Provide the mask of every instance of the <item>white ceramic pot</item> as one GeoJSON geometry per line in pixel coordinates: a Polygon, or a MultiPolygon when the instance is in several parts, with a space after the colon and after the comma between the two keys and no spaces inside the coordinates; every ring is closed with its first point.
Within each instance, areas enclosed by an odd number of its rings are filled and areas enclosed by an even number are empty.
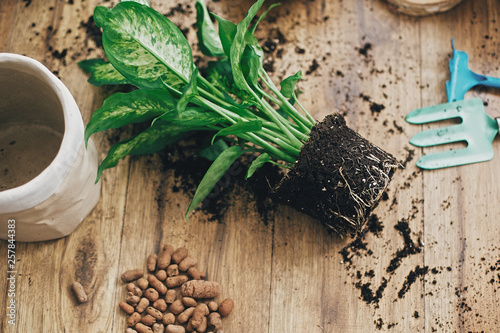
{"type": "Polygon", "coordinates": [[[84,125],[78,106],[66,86],[44,66],[36,60],[16,54],[0,53],[0,239],[7,239],[9,220],[15,220],[15,241],[41,241],[59,238],[70,234],[90,212],[97,203],[100,193],[100,183],[95,184],[98,161],[98,155],[94,143],[90,140],[86,150],[84,142],[84,125]]]}

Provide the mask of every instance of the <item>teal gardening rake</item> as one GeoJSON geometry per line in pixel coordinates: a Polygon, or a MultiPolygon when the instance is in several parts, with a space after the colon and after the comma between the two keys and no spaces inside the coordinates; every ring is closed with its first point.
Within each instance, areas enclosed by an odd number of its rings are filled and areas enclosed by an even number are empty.
{"type": "Polygon", "coordinates": [[[453,57],[449,60],[450,78],[446,83],[448,103],[437,105],[416,110],[408,114],[405,119],[412,124],[422,124],[456,118],[460,118],[462,123],[442,128],[427,130],[419,133],[410,139],[410,143],[419,147],[426,147],[458,142],[466,142],[468,147],[460,149],[454,149],[442,152],[425,155],[417,162],[417,166],[424,169],[435,169],[487,161],[493,158],[492,142],[499,131],[499,118],[494,119],[487,115],[482,101],[478,98],[463,100],[466,92],[473,87],[479,85],[500,88],[500,79],[486,76],[472,72],[468,66],[468,56],[466,52],[455,50],[452,38],[453,57]]]}
{"type": "Polygon", "coordinates": [[[449,150],[442,152],[429,154],[425,155],[417,162],[417,166],[424,169],[434,169],[457,166],[467,164],[491,160],[493,157],[493,150],[492,143],[499,130],[499,118],[494,119],[487,115],[484,109],[483,102],[477,98],[437,105],[416,110],[410,113],[405,117],[406,121],[412,124],[422,124],[449,119],[460,118],[462,123],[442,128],[426,130],[417,134],[410,139],[410,143],[419,147],[425,147],[465,141],[467,144],[467,148],[449,150]]]}

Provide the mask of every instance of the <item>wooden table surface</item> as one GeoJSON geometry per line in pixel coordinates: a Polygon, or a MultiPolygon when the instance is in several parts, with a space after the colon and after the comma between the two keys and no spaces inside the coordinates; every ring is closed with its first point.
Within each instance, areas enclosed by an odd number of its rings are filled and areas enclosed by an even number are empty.
{"type": "MultiPolygon", "coordinates": [[[[167,244],[187,247],[199,260],[198,267],[207,271],[209,279],[220,282],[223,296],[235,299],[235,310],[224,322],[225,332],[500,332],[500,248],[499,197],[500,143],[494,141],[495,157],[490,162],[432,171],[421,171],[414,165],[419,157],[438,148],[419,149],[409,145],[409,139],[425,127],[409,125],[403,119],[412,109],[446,102],[445,84],[451,52],[450,39],[454,36],[456,48],[470,53],[470,67],[477,72],[499,77],[500,3],[495,0],[476,1],[468,0],[449,12],[424,18],[414,18],[393,13],[381,0],[288,0],[273,11],[258,32],[263,42],[270,42],[267,59],[275,81],[302,69],[306,79],[299,83],[301,101],[317,120],[338,109],[345,114],[350,127],[394,155],[407,166],[396,174],[385,197],[375,211],[381,226],[373,225],[357,242],[331,234],[316,221],[282,205],[267,205],[268,211],[257,210],[259,197],[241,181],[238,172],[228,177],[225,191],[218,202],[224,211],[213,217],[213,207],[196,211],[188,224],[183,217],[192,193],[183,170],[176,170],[174,154],[180,147],[158,155],[129,158],[104,173],[101,198],[95,209],[69,237],[45,243],[17,243],[16,324],[11,326],[1,314],[0,332],[124,332],[126,316],[116,306],[127,294],[119,276],[127,269],[145,266],[146,256],[167,244]],[[89,293],[89,302],[78,306],[69,288],[78,279],[89,293]]],[[[87,29],[95,5],[112,6],[116,1],[80,0],[0,0],[0,51],[23,54],[39,60],[60,77],[74,95],[86,123],[112,89],[91,87],[76,62],[104,55],[87,29]]],[[[194,1],[152,1],[152,6],[182,28],[195,45],[194,1]]],[[[252,1],[208,1],[209,9],[235,22],[241,19],[252,1]]],[[[466,95],[483,98],[489,115],[499,116],[500,94],[495,90],[476,89],[466,95]]],[[[103,159],[111,144],[130,135],[132,128],[93,136],[103,159]]],[[[7,305],[7,279],[0,279],[0,304],[7,305]]],[[[0,267],[6,271],[7,242],[0,242],[0,267]]]]}

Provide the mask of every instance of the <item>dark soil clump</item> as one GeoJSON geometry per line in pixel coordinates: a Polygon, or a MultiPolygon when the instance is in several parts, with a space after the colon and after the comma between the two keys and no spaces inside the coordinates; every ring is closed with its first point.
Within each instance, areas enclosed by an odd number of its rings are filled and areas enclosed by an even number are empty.
{"type": "Polygon", "coordinates": [[[341,235],[349,234],[353,235],[359,232],[382,197],[398,165],[395,158],[374,145],[346,126],[345,120],[340,114],[336,113],[326,117],[323,121],[313,127],[310,138],[303,146],[296,163],[282,180],[275,190],[276,197],[281,201],[311,216],[316,218],[341,235]]]}
{"type": "Polygon", "coordinates": [[[265,39],[261,39],[260,41],[262,44],[262,48],[266,56],[264,57],[263,62],[263,66],[266,71],[270,73],[275,72],[275,58],[281,58],[283,53],[284,49],[279,46],[286,44],[287,40],[281,31],[277,27],[269,30],[265,39]]]}
{"type": "MultiPolygon", "coordinates": [[[[206,214],[207,220],[223,222],[225,214],[233,203],[235,190],[237,189],[248,193],[255,205],[260,217],[266,225],[273,219],[277,204],[271,200],[272,189],[282,177],[282,172],[280,168],[271,164],[267,164],[255,172],[253,176],[247,180],[243,178],[251,162],[251,157],[237,160],[201,204],[199,209],[206,214]]],[[[206,139],[205,135],[195,135],[179,143],[170,146],[158,154],[162,162],[161,172],[172,170],[177,183],[172,187],[173,192],[182,192],[191,198],[194,194],[196,189],[212,162],[197,155],[196,152],[206,139]]]]}
{"type": "Polygon", "coordinates": [[[416,254],[421,252],[421,248],[414,243],[411,237],[411,230],[407,221],[404,219],[399,221],[395,227],[396,231],[397,229],[403,237],[404,241],[404,247],[396,252],[395,257],[391,261],[386,271],[390,273],[394,272],[401,264],[402,259],[411,255],[416,254]]]}
{"type": "Polygon", "coordinates": [[[382,281],[380,285],[380,286],[376,289],[375,294],[370,287],[371,283],[370,282],[364,283],[360,282],[356,283],[355,287],[361,290],[361,296],[362,300],[368,304],[376,304],[376,308],[377,307],[380,300],[383,296],[383,293],[388,284],[388,280],[386,278],[382,278],[382,281]]]}
{"type": "Polygon", "coordinates": [[[368,51],[372,49],[372,44],[370,43],[366,43],[360,48],[358,48],[358,50],[359,54],[365,56],[365,57],[368,56],[368,51]]]}
{"type": "Polygon", "coordinates": [[[383,225],[376,214],[372,214],[369,219],[367,223],[368,230],[372,233],[378,237],[379,237],[384,227],[383,225]]]}
{"type": "Polygon", "coordinates": [[[315,58],[312,62],[312,63],[309,68],[306,72],[306,75],[312,74],[314,72],[319,68],[319,65],[315,58]]]}
{"type": "Polygon", "coordinates": [[[56,50],[52,52],[52,56],[57,59],[61,60],[65,58],[67,54],[67,49],[65,49],[60,52],[61,51],[56,50]]]}
{"type": "Polygon", "coordinates": [[[103,44],[102,43],[102,33],[100,29],[95,24],[93,16],[90,16],[87,22],[82,22],[81,21],[80,26],[84,28],[88,39],[93,40],[97,48],[101,48],[103,44]]]}
{"type": "Polygon", "coordinates": [[[277,203],[271,199],[272,188],[277,185],[280,180],[283,176],[283,173],[281,169],[275,165],[271,164],[265,164],[248,180],[243,180],[245,187],[252,194],[256,204],[257,210],[265,225],[268,225],[274,218],[274,213],[277,207],[277,203]]]}
{"type": "Polygon", "coordinates": [[[362,93],[359,96],[362,100],[369,103],[369,107],[372,114],[372,115],[376,115],[380,113],[381,111],[385,109],[385,106],[382,104],[377,103],[372,100],[371,97],[368,96],[362,93]]]}
{"type": "Polygon", "coordinates": [[[403,297],[409,290],[412,284],[419,278],[423,278],[424,275],[428,273],[429,269],[428,266],[420,267],[421,266],[416,266],[414,270],[410,271],[406,278],[402,288],[399,290],[398,294],[398,298],[403,298],[403,297]]]}

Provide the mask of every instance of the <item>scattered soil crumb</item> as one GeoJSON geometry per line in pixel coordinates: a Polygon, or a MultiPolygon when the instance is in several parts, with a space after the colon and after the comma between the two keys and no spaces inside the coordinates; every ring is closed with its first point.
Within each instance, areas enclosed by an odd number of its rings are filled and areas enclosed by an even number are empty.
{"type": "Polygon", "coordinates": [[[265,39],[258,39],[266,56],[264,57],[263,62],[263,67],[267,72],[272,73],[275,71],[275,58],[281,59],[284,49],[279,47],[287,42],[285,37],[281,31],[277,28],[273,28],[268,31],[265,39]]]}
{"type": "Polygon", "coordinates": [[[305,49],[301,48],[297,46],[296,45],[295,52],[298,54],[303,54],[305,53],[305,49]]]}
{"type": "Polygon", "coordinates": [[[52,52],[52,56],[57,59],[61,60],[65,58],[67,54],[68,49],[64,49],[61,51],[55,50],[52,52]]]}
{"type": "Polygon", "coordinates": [[[317,59],[313,59],[312,63],[309,68],[306,72],[306,75],[312,74],[314,72],[319,68],[319,64],[318,63],[316,60],[317,59]]]}
{"type": "Polygon", "coordinates": [[[411,237],[411,230],[409,226],[408,220],[403,219],[397,223],[395,227],[403,237],[404,241],[404,247],[396,252],[394,257],[391,261],[386,271],[389,273],[393,273],[401,264],[402,259],[411,255],[416,254],[421,252],[421,248],[415,244],[411,237]]]}
{"type": "MultiPolygon", "coordinates": [[[[96,25],[94,21],[93,14],[92,17],[91,15],[87,21],[88,22],[81,21],[80,26],[85,29],[86,34],[87,38],[88,39],[92,40],[97,48],[101,48],[102,46],[102,33],[100,29],[96,25]]],[[[91,50],[90,48],[89,51],[91,50]]]]}
{"type": "Polygon", "coordinates": [[[416,282],[418,278],[422,279],[428,272],[429,270],[428,266],[425,266],[421,267],[417,265],[414,270],[410,271],[405,280],[401,289],[400,289],[398,293],[398,297],[399,299],[403,298],[406,293],[410,290],[412,284],[416,282]]]}
{"type": "Polygon", "coordinates": [[[174,16],[176,13],[185,14],[189,12],[187,10],[183,8],[183,4],[181,3],[179,3],[179,4],[171,9],[167,14],[164,14],[165,17],[169,17],[174,16]]]}
{"type": "Polygon", "coordinates": [[[348,265],[346,266],[348,266],[353,264],[352,259],[354,256],[361,256],[363,252],[366,253],[367,247],[366,248],[367,243],[363,242],[365,233],[361,232],[359,236],[358,236],[339,252],[341,254],[343,259],[343,263],[348,265]]]}
{"type": "Polygon", "coordinates": [[[363,99],[362,100],[367,102],[369,103],[369,107],[372,114],[373,115],[379,114],[381,111],[385,109],[385,105],[376,103],[368,96],[362,93],[360,93],[359,97],[363,99]]]}
{"type": "Polygon", "coordinates": [[[378,304],[380,300],[383,296],[383,293],[386,288],[388,284],[388,280],[386,278],[382,278],[382,281],[379,287],[374,292],[371,288],[371,283],[369,282],[366,283],[358,282],[354,286],[361,291],[361,298],[365,303],[370,304],[375,304],[375,308],[379,308],[378,304]]]}
{"type": "Polygon", "coordinates": [[[368,51],[372,49],[372,44],[367,42],[360,48],[356,48],[360,55],[362,55],[366,57],[368,56],[368,51]]]}
{"type": "Polygon", "coordinates": [[[409,147],[404,147],[404,148],[407,152],[408,153],[405,159],[402,163],[403,167],[406,167],[408,163],[412,161],[414,158],[415,154],[415,150],[413,149],[407,148],[409,147]]]}
{"type": "Polygon", "coordinates": [[[398,125],[394,119],[393,124],[394,127],[399,133],[403,133],[404,131],[403,127],[398,125]]]}
{"type": "Polygon", "coordinates": [[[458,304],[457,302],[457,307],[459,311],[460,311],[459,314],[461,317],[464,313],[472,311],[471,307],[469,306],[467,302],[467,298],[465,296],[468,290],[468,287],[458,288],[459,287],[455,288],[455,294],[459,299],[458,304]]]}
{"type": "Polygon", "coordinates": [[[367,222],[367,226],[368,230],[376,236],[379,237],[384,227],[384,226],[377,215],[376,214],[372,214],[367,222]]]}

